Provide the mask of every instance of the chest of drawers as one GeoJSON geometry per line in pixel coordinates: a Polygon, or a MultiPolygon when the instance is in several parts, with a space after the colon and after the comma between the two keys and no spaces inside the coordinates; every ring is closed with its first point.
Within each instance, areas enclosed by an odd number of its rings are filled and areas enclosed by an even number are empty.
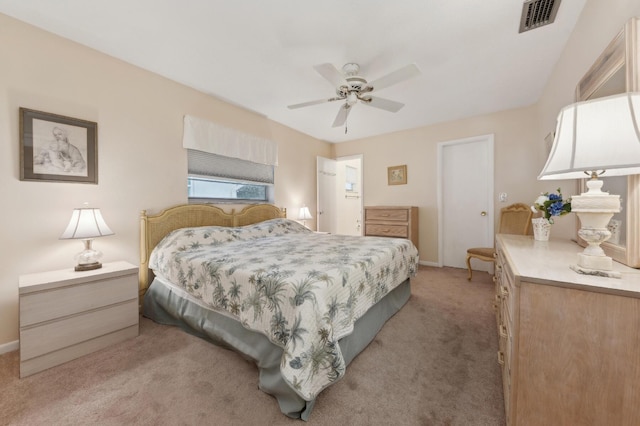
{"type": "Polygon", "coordinates": [[[536,242],[529,236],[497,235],[496,240],[496,316],[498,324],[499,344],[498,361],[501,365],[507,425],[640,425],[640,371],[638,360],[640,349],[640,271],[614,262],[614,267],[622,273],[622,279],[582,275],[575,272],[568,265],[576,263],[581,247],[570,241],[536,242]]]}
{"type": "Polygon", "coordinates": [[[410,239],[419,250],[418,207],[402,206],[367,206],[365,209],[365,215],[364,219],[365,225],[364,236],[378,236],[410,239]]]}

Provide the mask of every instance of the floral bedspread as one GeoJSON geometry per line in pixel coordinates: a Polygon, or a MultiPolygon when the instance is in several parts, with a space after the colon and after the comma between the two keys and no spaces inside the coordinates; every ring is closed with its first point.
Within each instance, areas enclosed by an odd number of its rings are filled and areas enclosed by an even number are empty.
{"type": "Polygon", "coordinates": [[[281,365],[282,376],[303,399],[312,400],[323,389],[344,375],[345,365],[337,340],[352,333],[355,321],[390,291],[417,271],[418,251],[408,239],[344,236],[314,233],[296,222],[288,219],[274,219],[240,228],[212,227],[187,228],[174,231],[165,237],[151,253],[150,266],[154,273],[186,291],[214,310],[225,312],[237,318],[245,328],[262,333],[284,350],[281,365]]]}

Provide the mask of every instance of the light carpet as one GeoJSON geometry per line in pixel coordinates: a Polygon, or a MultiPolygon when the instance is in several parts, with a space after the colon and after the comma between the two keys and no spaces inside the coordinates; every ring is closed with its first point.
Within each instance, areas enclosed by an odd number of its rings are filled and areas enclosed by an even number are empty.
{"type": "MultiPolygon", "coordinates": [[[[500,369],[497,360],[498,340],[492,303],[494,290],[491,275],[476,272],[473,282],[466,281],[466,269],[421,267],[416,278],[412,279],[412,296],[400,312],[390,319],[372,343],[348,367],[344,378],[320,394],[308,425],[505,425],[500,369]]],[[[20,380],[18,351],[0,356],[0,424],[9,425],[305,425],[303,421],[286,418],[280,411],[275,399],[259,390],[257,368],[233,352],[218,347],[173,327],[159,325],[141,317],[139,336],[108,348],[20,380]]]]}

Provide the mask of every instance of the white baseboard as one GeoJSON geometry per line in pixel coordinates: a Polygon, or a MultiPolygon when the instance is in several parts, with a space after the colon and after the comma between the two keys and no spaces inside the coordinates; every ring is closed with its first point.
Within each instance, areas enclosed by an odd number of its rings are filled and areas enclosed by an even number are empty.
{"type": "Polygon", "coordinates": [[[437,267],[439,266],[437,262],[421,261],[419,261],[419,264],[424,266],[428,266],[437,267]]]}
{"type": "Polygon", "coordinates": [[[9,342],[4,344],[0,344],[0,355],[6,353],[18,350],[19,348],[19,340],[15,340],[17,341],[9,342]]]}

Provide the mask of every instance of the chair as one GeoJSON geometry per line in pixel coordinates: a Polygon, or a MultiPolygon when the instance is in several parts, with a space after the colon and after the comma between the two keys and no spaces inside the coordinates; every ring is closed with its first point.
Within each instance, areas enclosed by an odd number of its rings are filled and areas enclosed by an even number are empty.
{"type": "MultiPolygon", "coordinates": [[[[498,234],[507,234],[528,235],[533,214],[532,210],[528,205],[521,203],[516,203],[501,209],[499,228],[498,234]]],[[[466,262],[468,270],[468,280],[472,279],[471,257],[473,258],[488,262],[495,262],[495,248],[482,247],[472,248],[467,250],[466,262]]]]}

